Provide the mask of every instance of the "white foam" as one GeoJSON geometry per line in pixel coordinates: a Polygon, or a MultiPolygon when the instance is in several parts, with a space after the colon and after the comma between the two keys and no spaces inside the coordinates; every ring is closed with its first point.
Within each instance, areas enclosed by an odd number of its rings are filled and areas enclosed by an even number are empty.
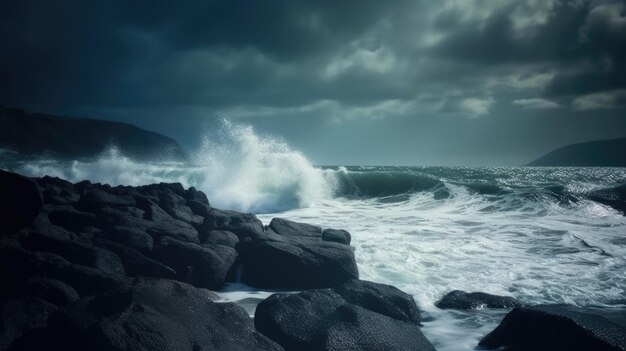
{"type": "Polygon", "coordinates": [[[32,176],[51,175],[74,181],[87,180],[115,185],[141,185],[162,182],[179,182],[186,187],[193,186],[205,192],[213,204],[218,207],[256,213],[273,212],[313,205],[316,201],[329,198],[332,193],[332,184],[325,179],[324,171],[316,168],[299,152],[293,150],[285,143],[269,136],[259,136],[251,126],[237,125],[224,121],[218,132],[219,140],[205,139],[203,147],[192,155],[192,163],[136,162],[120,154],[115,148],[111,148],[93,161],[60,162],[52,160],[36,160],[19,164],[16,170],[21,173],[32,176]]]}

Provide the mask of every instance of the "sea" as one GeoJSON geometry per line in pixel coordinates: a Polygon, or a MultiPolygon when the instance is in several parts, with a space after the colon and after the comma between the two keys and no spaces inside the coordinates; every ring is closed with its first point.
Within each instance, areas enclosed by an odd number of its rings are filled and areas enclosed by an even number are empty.
{"type": "MultiPolygon", "coordinates": [[[[31,176],[51,175],[74,181],[87,180],[114,185],[140,185],[158,182],[178,182],[204,191],[214,207],[254,213],[267,225],[273,216],[350,231],[361,279],[393,285],[413,296],[424,317],[422,331],[438,350],[474,350],[480,339],[496,327],[508,311],[487,309],[463,311],[437,309],[434,303],[451,290],[477,291],[514,297],[528,304],[566,303],[582,307],[617,310],[626,308],[626,216],[613,208],[591,200],[590,193],[602,189],[608,191],[626,182],[626,168],[449,167],[359,166],[317,166],[278,138],[257,135],[252,127],[227,124],[218,139],[206,139],[187,162],[162,161],[138,162],[122,154],[113,145],[94,159],[62,161],[49,157],[25,160],[7,151],[0,153],[0,167],[31,176]]],[[[221,300],[240,303],[253,316],[256,304],[274,292],[257,290],[239,283],[230,283],[220,292],[221,300]]]]}

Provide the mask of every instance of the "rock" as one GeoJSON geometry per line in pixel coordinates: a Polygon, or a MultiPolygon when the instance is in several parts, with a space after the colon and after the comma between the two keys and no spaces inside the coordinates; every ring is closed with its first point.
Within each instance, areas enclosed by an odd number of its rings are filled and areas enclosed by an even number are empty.
{"type": "Polygon", "coordinates": [[[57,349],[70,350],[264,350],[281,350],[280,347],[254,330],[252,323],[243,309],[233,304],[214,303],[200,290],[183,283],[161,280],[142,280],[135,281],[131,286],[94,296],[64,307],[50,317],[49,328],[56,337],[53,341],[57,349]]]}
{"type": "Polygon", "coordinates": [[[280,218],[273,218],[268,227],[270,229],[275,233],[283,236],[287,236],[321,238],[322,236],[322,231],[320,227],[308,224],[295,222],[288,220],[280,218]]]}
{"type": "Polygon", "coordinates": [[[5,300],[0,300],[0,350],[7,350],[15,340],[19,339],[22,335],[31,330],[45,326],[48,316],[56,310],[56,306],[39,298],[27,297],[26,298],[5,300]]]}
{"type": "Polygon", "coordinates": [[[41,277],[33,277],[26,280],[20,291],[20,295],[40,298],[48,302],[58,306],[62,306],[72,302],[77,301],[80,297],[74,288],[58,280],[41,277]]]}
{"type": "Polygon", "coordinates": [[[332,289],[349,303],[360,306],[367,309],[390,317],[399,320],[417,324],[421,322],[421,316],[416,304],[412,296],[400,290],[393,286],[366,281],[358,280],[352,280],[332,289]]]}
{"type": "Polygon", "coordinates": [[[205,218],[201,230],[205,231],[218,230],[224,230],[232,232],[238,236],[240,240],[259,237],[263,235],[264,230],[262,222],[253,214],[246,214],[233,211],[221,210],[212,208],[207,216],[205,218]]]}
{"type": "Polygon", "coordinates": [[[351,240],[351,236],[350,233],[344,230],[330,229],[325,229],[322,233],[322,239],[325,241],[335,242],[347,245],[350,245],[351,240]]]}
{"type": "Polygon", "coordinates": [[[242,264],[242,281],[250,285],[263,288],[274,288],[295,289],[332,287],[351,279],[358,279],[358,271],[352,249],[348,246],[338,243],[321,241],[321,239],[313,240],[309,237],[282,237],[275,235],[270,237],[260,238],[240,243],[239,248],[242,264]]]}
{"type": "Polygon", "coordinates": [[[217,245],[224,245],[235,248],[239,242],[238,237],[233,233],[228,231],[216,230],[212,230],[207,232],[199,232],[200,240],[200,244],[217,245]]]}
{"type": "Polygon", "coordinates": [[[195,225],[199,225],[203,223],[203,218],[197,215],[186,205],[186,201],[183,197],[170,193],[161,193],[159,196],[159,204],[161,208],[173,218],[195,225]]]}
{"type": "Polygon", "coordinates": [[[195,187],[191,187],[185,191],[183,196],[186,200],[191,201],[195,201],[201,203],[210,207],[210,205],[209,201],[207,197],[202,191],[198,191],[195,187]]]}
{"type": "Polygon", "coordinates": [[[73,184],[65,180],[54,177],[45,176],[42,178],[35,179],[38,185],[43,188],[42,194],[43,194],[44,203],[49,204],[62,205],[73,204],[79,201],[80,195],[76,193],[73,184]]]}
{"type": "Polygon", "coordinates": [[[47,236],[36,233],[32,233],[21,240],[22,246],[31,251],[38,251],[54,253],[59,255],[71,262],[95,268],[105,272],[120,274],[124,274],[124,268],[118,256],[108,251],[100,249],[90,244],[72,240],[65,240],[47,236]]]}
{"type": "Polygon", "coordinates": [[[182,241],[197,243],[199,242],[198,237],[198,231],[189,224],[180,220],[172,219],[171,220],[159,222],[152,224],[147,228],[147,233],[156,239],[166,236],[172,237],[182,241]]]}
{"type": "Polygon", "coordinates": [[[111,207],[120,207],[135,206],[135,201],[132,197],[115,195],[98,188],[92,188],[82,195],[78,204],[78,208],[88,211],[94,211],[106,206],[111,207]]]}
{"type": "Polygon", "coordinates": [[[434,347],[422,333],[416,325],[404,322],[381,315],[355,305],[344,305],[339,308],[325,320],[319,332],[312,341],[310,350],[369,350],[373,351],[396,350],[435,351],[434,347]]]}
{"type": "Polygon", "coordinates": [[[410,296],[390,286],[355,280],[344,284],[336,288],[328,289],[307,290],[296,294],[274,294],[259,304],[255,314],[255,327],[262,333],[289,350],[435,350],[422,334],[418,326],[420,319],[417,307],[410,296]]]}
{"type": "Polygon", "coordinates": [[[29,252],[19,247],[7,246],[0,246],[0,279],[2,283],[0,291],[10,292],[15,291],[26,280],[31,277],[43,277],[60,280],[72,287],[82,296],[90,295],[118,287],[127,281],[123,275],[107,273],[97,269],[77,264],[73,264],[57,254],[42,252],[29,252]]]}
{"type": "Polygon", "coordinates": [[[139,227],[114,226],[102,231],[101,236],[105,238],[127,246],[142,252],[147,252],[152,251],[154,247],[154,243],[153,239],[144,229],[139,227]]]}
{"type": "Polygon", "coordinates": [[[0,234],[10,234],[18,231],[31,223],[38,214],[43,204],[41,195],[38,187],[36,183],[30,179],[14,173],[7,172],[0,170],[0,213],[2,216],[0,223],[0,234]]]}
{"type": "Polygon", "coordinates": [[[229,272],[237,257],[237,253],[233,248],[221,245],[207,246],[202,246],[192,243],[184,242],[168,237],[162,237],[155,251],[154,255],[156,259],[168,266],[172,267],[177,273],[177,279],[190,283],[197,287],[213,289],[219,289],[223,284],[229,272]]]}
{"type": "Polygon", "coordinates": [[[176,277],[176,271],[173,269],[157,261],[145,256],[138,251],[130,247],[105,239],[95,239],[94,244],[98,246],[114,253],[120,258],[124,267],[126,274],[133,277],[152,277],[172,279],[176,277]]]}
{"type": "Polygon", "coordinates": [[[438,308],[445,309],[452,309],[465,310],[474,309],[493,308],[510,309],[523,306],[524,305],[513,297],[500,296],[477,292],[468,293],[463,291],[455,290],[446,295],[435,304],[438,308]]]}
{"type": "Polygon", "coordinates": [[[194,200],[187,200],[186,205],[191,209],[194,214],[203,217],[208,217],[211,210],[211,207],[208,205],[198,201],[194,200]]]}
{"type": "Polygon", "coordinates": [[[97,222],[96,217],[93,213],[83,212],[77,210],[69,206],[65,206],[52,210],[48,215],[51,223],[73,232],[79,232],[89,226],[95,226],[97,222]]]}
{"type": "Polygon", "coordinates": [[[615,323],[599,315],[593,310],[587,310],[565,305],[541,305],[532,307],[514,308],[503,320],[499,326],[481,340],[479,344],[482,348],[493,349],[504,347],[510,351],[525,350],[544,350],[559,351],[592,350],[596,351],[611,350],[626,350],[626,325],[615,323]]]}

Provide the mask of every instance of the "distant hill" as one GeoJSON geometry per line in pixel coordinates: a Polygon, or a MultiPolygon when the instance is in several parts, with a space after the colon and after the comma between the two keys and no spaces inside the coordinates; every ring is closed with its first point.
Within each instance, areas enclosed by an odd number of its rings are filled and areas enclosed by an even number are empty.
{"type": "Polygon", "coordinates": [[[75,159],[92,157],[98,155],[112,146],[116,146],[123,155],[138,160],[160,159],[179,160],[186,160],[187,156],[180,146],[172,139],[157,133],[148,131],[129,124],[94,119],[62,117],[37,113],[30,113],[20,109],[0,107],[0,149],[7,149],[18,152],[22,156],[46,155],[66,159],[75,159]]]}
{"type": "Polygon", "coordinates": [[[605,140],[601,140],[574,144],[562,147],[551,152],[539,158],[528,164],[528,166],[569,166],[592,167],[626,167],[626,137],[621,139],[605,140]]]}

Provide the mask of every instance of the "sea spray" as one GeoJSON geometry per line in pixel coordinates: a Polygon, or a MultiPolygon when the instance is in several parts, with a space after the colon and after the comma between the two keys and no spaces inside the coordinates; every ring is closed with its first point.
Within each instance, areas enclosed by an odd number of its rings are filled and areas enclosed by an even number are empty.
{"type": "Polygon", "coordinates": [[[251,126],[234,124],[223,120],[218,130],[210,134],[217,136],[213,138],[206,137],[201,148],[192,153],[191,162],[164,162],[160,160],[149,162],[137,162],[123,155],[114,147],[110,147],[97,157],[90,160],[59,161],[42,158],[37,160],[22,161],[5,167],[30,176],[51,175],[75,182],[85,180],[115,185],[141,185],[163,182],[178,182],[187,187],[193,186],[205,192],[214,206],[242,211],[259,213],[283,211],[294,208],[310,206],[317,201],[330,198],[333,192],[333,183],[324,175],[325,171],[314,167],[301,153],[293,150],[284,141],[268,136],[259,136],[251,126]]]}

